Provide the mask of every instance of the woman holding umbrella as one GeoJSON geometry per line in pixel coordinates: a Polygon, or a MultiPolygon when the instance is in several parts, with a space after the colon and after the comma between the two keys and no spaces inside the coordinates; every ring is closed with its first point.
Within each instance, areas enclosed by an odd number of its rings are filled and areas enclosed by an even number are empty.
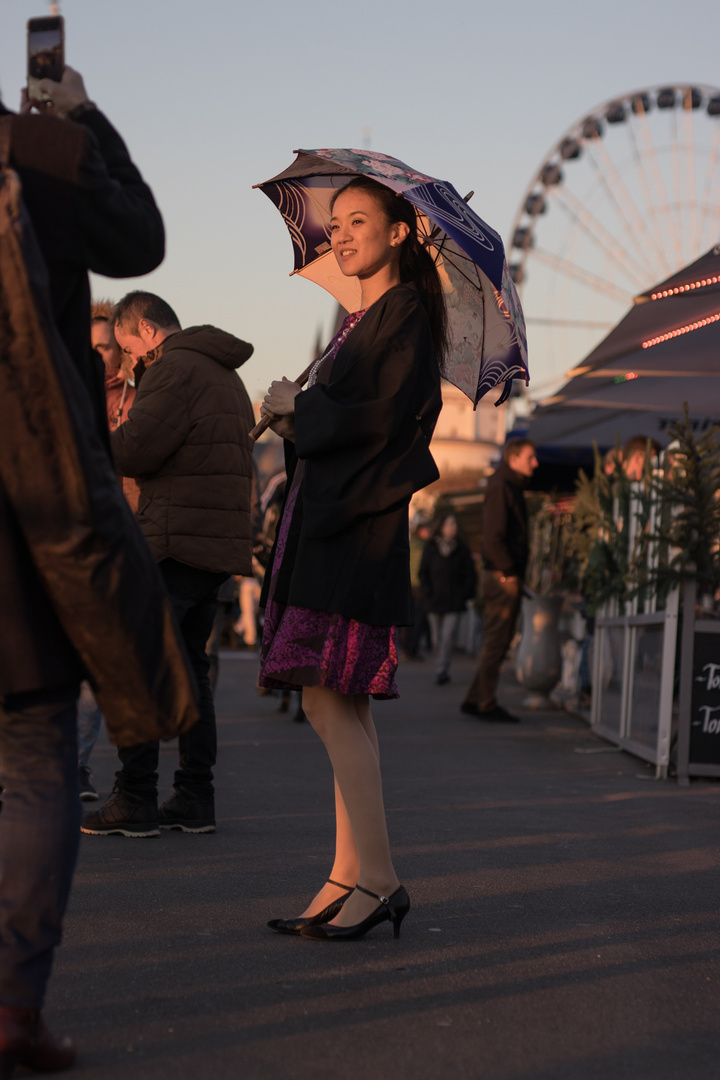
{"type": "Polygon", "coordinates": [[[439,364],[447,348],[447,321],[441,285],[433,260],[418,241],[415,210],[405,199],[367,177],[358,177],[339,190],[331,202],[331,246],[343,275],[358,277],[362,289],[361,308],[350,315],[310,375],[306,390],[286,379],[272,383],[260,411],[274,416],[272,427],[287,440],[289,467],[288,492],[263,595],[266,611],[259,683],[269,688],[302,689],[304,711],[328,751],[335,775],[336,851],[330,877],[299,918],[271,920],[272,929],[319,939],[356,939],[384,920],[392,921],[395,937],[411,904],[393,869],[384,812],[378,746],[368,698],[397,698],[394,676],[397,665],[396,627],[411,622],[408,523],[409,497],[439,476],[428,447],[441,406],[439,364]]]}

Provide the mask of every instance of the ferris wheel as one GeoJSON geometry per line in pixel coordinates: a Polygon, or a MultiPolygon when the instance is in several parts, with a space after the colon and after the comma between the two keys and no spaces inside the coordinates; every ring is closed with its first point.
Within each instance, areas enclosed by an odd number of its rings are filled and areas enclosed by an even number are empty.
{"type": "Polygon", "coordinates": [[[566,372],[584,358],[622,317],[637,295],[692,261],[720,239],[720,88],[703,85],[670,84],[620,95],[590,111],[564,133],[545,158],[527,189],[513,224],[510,272],[521,296],[527,325],[529,355],[533,377],[529,390],[534,401],[546,398],[564,382],[566,372]]]}

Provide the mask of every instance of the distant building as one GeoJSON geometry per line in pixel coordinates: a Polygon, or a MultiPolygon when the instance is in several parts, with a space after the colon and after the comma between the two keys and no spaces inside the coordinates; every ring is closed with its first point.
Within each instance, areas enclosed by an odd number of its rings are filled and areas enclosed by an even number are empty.
{"type": "Polygon", "coordinates": [[[481,400],[475,410],[466,395],[452,384],[444,382],[442,388],[443,406],[432,441],[432,452],[439,469],[444,489],[447,481],[472,474],[478,479],[493,468],[493,464],[505,440],[506,422],[506,404],[495,408],[494,401],[500,391],[481,400]]]}

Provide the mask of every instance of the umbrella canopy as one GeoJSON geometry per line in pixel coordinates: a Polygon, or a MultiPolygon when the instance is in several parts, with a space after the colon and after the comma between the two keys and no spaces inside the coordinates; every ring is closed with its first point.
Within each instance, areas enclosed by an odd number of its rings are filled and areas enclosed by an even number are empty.
{"type": "Polygon", "coordinates": [[[633,307],[613,331],[570,373],[570,381],[552,398],[542,403],[533,415],[529,435],[541,446],[564,447],[589,447],[593,441],[605,449],[640,432],[667,444],[668,430],[674,421],[682,418],[684,400],[688,403],[689,414],[698,431],[720,422],[720,244],[694,262],[636,298],[633,307]]]}
{"type": "Polygon", "coordinates": [[[360,308],[360,283],[357,278],[346,278],[338,267],[330,245],[330,201],[334,193],[358,175],[368,176],[404,197],[416,208],[420,238],[434,259],[442,281],[448,309],[451,348],[442,374],[476,403],[488,390],[505,382],[498,404],[508,396],[514,378],[529,380],[524,319],[515,287],[511,281],[500,236],[473,212],[450,184],[430,177],[385,154],[347,149],[296,150],[297,160],[282,173],[258,185],[282,213],[294,244],[295,272],[323,286],[350,312],[360,308]]]}

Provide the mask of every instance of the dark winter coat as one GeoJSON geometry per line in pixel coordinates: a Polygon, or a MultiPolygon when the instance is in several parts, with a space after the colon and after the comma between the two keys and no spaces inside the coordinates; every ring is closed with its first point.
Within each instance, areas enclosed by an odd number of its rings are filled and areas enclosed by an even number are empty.
{"type": "MultiPolygon", "coordinates": [[[[99,110],[88,110],[77,123],[45,115],[11,116],[10,163],[20,176],[24,201],[49,273],[49,291],[53,317],[89,396],[85,416],[95,418],[97,437],[107,440],[102,364],[91,351],[89,270],[115,277],[145,274],[161,262],[164,252],[164,226],[151,192],[131,160],[120,136],[99,110]]],[[[0,697],[67,686],[77,681],[86,670],[66,635],[40,581],[6,491],[0,481],[0,697]]],[[[3,453],[17,453],[4,434],[3,453]]],[[[11,115],[0,102],[0,117],[11,115]]],[[[7,343],[2,339],[3,362],[7,343]]]]}
{"type": "MultiPolygon", "coordinates": [[[[113,278],[144,275],[159,265],[164,255],[164,232],[162,220],[151,191],[130,158],[122,138],[100,110],[88,108],[75,122],[37,113],[13,117],[10,162],[21,178],[23,195],[50,278],[50,294],[56,325],[88,391],[101,435],[107,441],[103,364],[91,348],[90,323],[91,297],[87,270],[113,278]]],[[[10,115],[0,102],[0,116],[10,115]]]]}
{"type": "Polygon", "coordinates": [[[304,462],[304,474],[275,596],[279,602],[329,612],[375,625],[404,625],[413,621],[409,567],[408,505],[411,495],[439,477],[428,446],[441,408],[440,377],[428,318],[414,285],[398,285],[373,304],[337,352],[327,386],[319,382],[297,396],[295,404],[295,455],[304,462]]]}
{"type": "Polygon", "coordinates": [[[498,571],[507,576],[516,576],[524,578],[529,552],[527,513],[524,491],[527,481],[503,462],[488,481],[483,510],[483,532],[481,552],[486,569],[498,571]]]}
{"type": "Polygon", "coordinates": [[[111,436],[115,466],[122,475],[135,477],[141,485],[137,519],[157,562],[169,557],[190,566],[211,571],[245,575],[252,574],[251,495],[253,473],[250,431],[255,421],[249,397],[236,371],[252,354],[252,346],[223,331],[207,325],[180,330],[164,341],[161,354],[145,371],[127,420],[111,436]]]}
{"type": "Polygon", "coordinates": [[[466,601],[474,597],[476,590],[476,574],[471,554],[466,544],[458,540],[450,554],[446,556],[441,553],[435,538],[430,538],[425,545],[419,569],[420,580],[427,611],[436,614],[443,614],[465,611],[466,601]]]}
{"type": "MultiPolygon", "coordinates": [[[[52,183],[45,192],[55,213],[74,208],[78,217],[57,223],[59,230],[77,241],[65,267],[72,281],[53,280],[42,257],[15,170],[0,176],[0,645],[0,698],[5,708],[21,708],[76,691],[79,676],[88,673],[112,738],[123,747],[179,734],[198,720],[192,680],[164,584],[119,486],[110,461],[103,397],[91,397],[93,387],[82,380],[83,355],[71,356],[57,328],[51,300],[76,281],[78,290],[69,289],[64,324],[67,333],[89,315],[81,302],[87,294],[86,266],[81,258],[105,237],[104,267],[132,273],[133,259],[125,244],[143,241],[135,229],[155,203],[126,156],[130,192],[106,171],[102,186],[107,195],[107,231],[94,195],[83,197],[87,180],[80,157],[75,163],[78,173],[61,181],[55,206],[52,183]],[[100,236],[85,237],[85,212],[100,236]],[[130,191],[137,184],[145,192],[135,201],[130,191]]],[[[37,169],[44,162],[49,177],[57,176],[58,159],[42,144],[27,143],[37,169]]],[[[4,160],[14,121],[0,118],[0,146],[4,160]]],[[[67,124],[67,139],[98,157],[92,140],[77,142],[77,127],[67,124]]],[[[145,249],[133,265],[149,269],[145,249]]],[[[162,249],[162,224],[156,210],[154,220],[162,249]]],[[[64,124],[52,128],[61,145],[64,124]]],[[[33,128],[39,136],[49,128],[33,128]]]]}

